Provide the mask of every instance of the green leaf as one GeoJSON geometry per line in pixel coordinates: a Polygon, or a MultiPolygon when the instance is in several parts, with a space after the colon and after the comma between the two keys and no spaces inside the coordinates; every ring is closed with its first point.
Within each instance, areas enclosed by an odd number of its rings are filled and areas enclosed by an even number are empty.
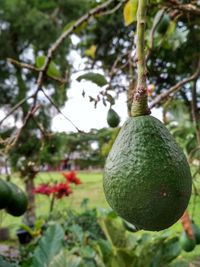
{"type": "Polygon", "coordinates": [[[38,246],[34,252],[33,257],[33,267],[46,267],[50,266],[52,259],[56,256],[63,246],[64,235],[64,231],[62,227],[58,224],[54,224],[49,227],[39,242],[38,246]]]}
{"type": "MultiPolygon", "coordinates": [[[[81,31],[82,30],[86,27],[87,23],[88,22],[83,22],[82,24],[75,28],[77,29],[73,30],[74,33],[79,34],[81,31]]],[[[76,20],[74,20],[65,25],[64,29],[63,27],[63,32],[67,31],[67,30],[73,26],[76,22],[76,20]]]]}
{"type": "Polygon", "coordinates": [[[4,259],[2,258],[4,257],[0,256],[0,266],[3,267],[18,267],[20,266],[16,263],[11,263],[4,259]]]}
{"type": "Polygon", "coordinates": [[[82,75],[77,78],[77,79],[79,82],[84,79],[85,80],[91,81],[92,82],[96,84],[101,87],[106,85],[107,84],[107,80],[105,78],[102,74],[96,73],[90,72],[92,73],[87,73],[82,75]]]}
{"type": "Polygon", "coordinates": [[[121,248],[121,247],[125,248],[127,244],[127,239],[126,232],[121,223],[117,220],[119,219],[115,219],[107,217],[103,217],[99,219],[99,223],[106,237],[111,244],[116,247],[121,248]]]}
{"type": "Polygon", "coordinates": [[[82,260],[79,256],[74,255],[70,255],[67,251],[62,250],[59,254],[54,257],[49,266],[50,267],[79,267],[82,260]]]}
{"type": "Polygon", "coordinates": [[[132,23],[137,20],[137,14],[138,0],[130,0],[125,4],[123,12],[124,18],[124,20],[125,26],[129,26],[132,23]]]}
{"type": "MultiPolygon", "coordinates": [[[[53,77],[60,78],[61,76],[60,72],[57,67],[55,63],[52,61],[51,61],[48,68],[47,73],[48,76],[53,77]]],[[[46,58],[45,56],[37,56],[36,59],[36,67],[38,68],[42,68],[44,66],[46,58]]]]}
{"type": "Polygon", "coordinates": [[[111,257],[113,257],[113,253],[111,244],[107,241],[102,239],[99,239],[98,242],[98,246],[100,250],[101,253],[100,253],[102,256],[105,263],[109,262],[111,257]]]}
{"type": "Polygon", "coordinates": [[[91,247],[86,245],[87,246],[85,246],[81,248],[80,249],[80,253],[83,259],[84,258],[91,259],[95,257],[96,253],[91,247]]]}
{"type": "Polygon", "coordinates": [[[76,21],[74,20],[66,24],[64,28],[63,27],[63,32],[65,32],[66,31],[74,25],[76,21]]]}
{"type": "Polygon", "coordinates": [[[92,45],[86,50],[85,51],[85,55],[91,57],[93,60],[95,57],[97,46],[96,45],[92,45]]]}
{"type": "Polygon", "coordinates": [[[167,38],[168,37],[172,36],[175,32],[176,28],[176,23],[174,21],[170,21],[166,34],[167,38]]]}

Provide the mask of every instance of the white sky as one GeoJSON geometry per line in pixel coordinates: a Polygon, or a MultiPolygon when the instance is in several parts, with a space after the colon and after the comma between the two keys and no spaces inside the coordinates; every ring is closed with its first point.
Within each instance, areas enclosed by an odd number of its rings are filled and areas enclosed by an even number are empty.
{"type": "MultiPolygon", "coordinates": [[[[72,80],[71,87],[68,91],[68,100],[65,105],[62,111],[79,129],[86,132],[93,128],[99,129],[104,127],[108,127],[106,119],[109,106],[105,107],[101,100],[98,104],[96,110],[94,107],[94,103],[89,101],[88,95],[95,97],[101,89],[93,83],[84,81],[79,82],[75,79],[83,73],[79,73],[72,76],[72,80]],[[85,99],[82,94],[83,88],[86,93],[85,99]]],[[[55,116],[52,123],[52,130],[59,132],[63,132],[76,131],[73,125],[68,121],[60,114],[55,116]]],[[[126,93],[121,93],[115,104],[112,108],[117,112],[121,119],[121,126],[128,116],[127,114],[126,93]]],[[[76,51],[71,51],[68,59],[76,70],[84,69],[84,61],[76,51]]],[[[162,116],[161,109],[153,109],[151,114],[161,120],[162,120],[162,116]]],[[[76,35],[72,35],[71,38],[72,42],[74,45],[78,43],[79,39],[76,35]]]]}
{"type": "MultiPolygon", "coordinates": [[[[83,73],[79,72],[73,75],[72,75],[71,81],[72,79],[71,88],[67,91],[68,99],[63,108],[61,109],[63,113],[67,117],[81,130],[87,132],[92,128],[101,129],[99,128],[108,127],[106,119],[109,106],[105,107],[101,100],[98,104],[96,110],[94,107],[94,102],[89,102],[89,95],[95,98],[101,89],[93,83],[88,81],[83,81],[79,82],[75,79],[83,73]],[[86,93],[85,99],[82,95],[83,88],[86,93]]],[[[76,131],[75,127],[62,115],[58,114],[53,118],[52,123],[52,130],[58,132],[65,132],[76,131]]],[[[120,125],[122,125],[128,116],[127,113],[126,93],[121,93],[112,108],[117,112],[121,119],[120,125]]],[[[73,50],[67,59],[73,66],[75,70],[83,70],[85,66],[84,59],[82,59],[77,51],[73,50]]],[[[25,52],[22,61],[26,61],[26,59],[31,59],[34,63],[34,55],[32,49],[28,48],[25,52]]],[[[153,109],[151,114],[161,120],[162,120],[162,114],[161,109],[153,109]]],[[[73,44],[77,44],[79,42],[79,38],[72,34],[71,39],[73,44]]],[[[5,122],[4,125],[12,124],[15,122],[11,115],[5,122]]],[[[5,116],[4,112],[0,110],[0,120],[5,116]]],[[[103,73],[101,70],[100,72],[102,75],[103,73]]]]}
{"type": "MultiPolygon", "coordinates": [[[[98,104],[95,110],[93,102],[89,102],[88,95],[95,97],[102,88],[100,88],[93,83],[81,81],[81,82],[76,81],[77,77],[83,73],[79,73],[72,76],[72,80],[71,87],[68,91],[68,100],[65,105],[62,111],[79,129],[86,132],[93,128],[99,129],[104,127],[108,127],[106,119],[109,106],[105,107],[101,100],[98,104]],[[86,93],[85,99],[82,94],[83,88],[86,93]]],[[[53,131],[63,132],[76,131],[73,125],[69,122],[60,114],[53,118],[52,127],[53,131]]],[[[119,99],[117,99],[115,104],[112,108],[118,113],[121,119],[121,126],[128,116],[127,113],[126,94],[124,93],[119,95],[119,99]]],[[[84,61],[76,51],[71,51],[68,60],[72,63],[74,68],[78,70],[84,69],[84,61]]],[[[160,109],[153,109],[151,114],[162,121],[162,114],[160,109]]],[[[73,44],[77,44],[79,42],[79,38],[75,35],[72,35],[71,38],[73,44]]]]}
{"type": "MultiPolygon", "coordinates": [[[[105,107],[101,101],[98,104],[96,110],[94,107],[94,103],[89,101],[88,95],[94,96],[98,93],[100,89],[94,84],[90,82],[84,82],[84,81],[80,83],[75,80],[72,83],[71,89],[68,90],[68,100],[65,105],[62,111],[79,129],[87,132],[92,128],[101,129],[99,128],[108,127],[106,119],[109,106],[105,107]],[[86,96],[83,99],[82,92],[83,88],[86,92],[86,96]]],[[[54,131],[63,132],[76,131],[72,124],[65,119],[61,114],[58,115],[53,118],[52,128],[54,131]]],[[[126,94],[120,94],[119,99],[116,100],[116,104],[112,107],[119,115],[121,119],[121,126],[126,119],[127,115],[126,94]]],[[[156,117],[162,121],[162,114],[160,109],[152,109],[152,115],[156,117]]]]}

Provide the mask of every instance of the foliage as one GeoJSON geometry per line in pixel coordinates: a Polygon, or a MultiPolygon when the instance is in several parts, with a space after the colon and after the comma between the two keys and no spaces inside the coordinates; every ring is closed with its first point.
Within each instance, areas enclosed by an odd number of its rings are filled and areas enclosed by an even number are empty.
{"type": "Polygon", "coordinates": [[[1,256],[0,257],[0,266],[5,267],[18,267],[20,266],[16,263],[11,263],[5,259],[1,256]]]}
{"type": "Polygon", "coordinates": [[[178,237],[168,232],[161,234],[151,234],[143,232],[132,233],[126,230],[120,218],[113,212],[102,210],[98,212],[96,209],[91,210],[87,208],[87,200],[83,204],[83,211],[80,213],[70,210],[65,221],[59,223],[54,221],[48,222],[47,229],[32,247],[29,245],[26,249],[32,251],[29,255],[30,259],[22,259],[21,266],[25,267],[31,265],[24,265],[32,262],[33,266],[55,266],[76,266],[80,267],[84,266],[109,267],[117,266],[124,267],[141,267],[146,266],[153,267],[165,266],[178,256],[181,251],[178,237]]]}
{"type": "Polygon", "coordinates": [[[47,229],[44,235],[41,239],[38,244],[38,246],[34,252],[33,257],[33,267],[38,267],[49,266],[53,258],[55,257],[62,247],[62,244],[64,240],[64,232],[62,228],[59,224],[54,224],[47,229]]]}
{"type": "Polygon", "coordinates": [[[66,157],[66,159],[70,159],[70,156],[75,152],[78,156],[76,160],[75,158],[75,164],[78,164],[82,170],[83,169],[87,168],[90,166],[99,167],[103,167],[105,161],[105,157],[102,153],[102,148],[110,139],[112,135],[113,131],[112,129],[103,128],[99,130],[95,129],[91,129],[91,131],[87,133],[62,133],[58,134],[58,138],[59,138],[61,143],[63,144],[62,149],[65,153],[66,157]],[[93,144],[95,144],[95,147],[93,147],[93,144]]]}

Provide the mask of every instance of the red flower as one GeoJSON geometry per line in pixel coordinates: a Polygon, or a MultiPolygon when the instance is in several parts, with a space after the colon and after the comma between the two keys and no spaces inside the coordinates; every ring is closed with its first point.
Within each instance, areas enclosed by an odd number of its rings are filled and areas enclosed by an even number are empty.
{"type": "Polygon", "coordinates": [[[62,174],[69,183],[73,183],[77,185],[81,184],[81,183],[80,179],[76,176],[76,172],[72,171],[66,173],[62,173],[62,174]]]}
{"type": "Polygon", "coordinates": [[[61,198],[65,196],[69,196],[72,192],[71,188],[70,188],[69,184],[65,183],[58,183],[60,184],[55,184],[53,187],[53,192],[56,198],[60,199],[61,198]]]}
{"type": "Polygon", "coordinates": [[[40,194],[47,195],[49,196],[52,192],[53,194],[52,187],[47,184],[40,184],[38,187],[33,190],[33,194],[34,193],[40,194]]]}

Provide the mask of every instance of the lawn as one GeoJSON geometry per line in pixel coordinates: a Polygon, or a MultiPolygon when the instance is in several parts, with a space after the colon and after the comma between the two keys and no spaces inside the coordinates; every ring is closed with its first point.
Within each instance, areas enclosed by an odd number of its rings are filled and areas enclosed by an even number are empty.
{"type": "MultiPolygon", "coordinates": [[[[63,198],[56,201],[55,206],[56,211],[64,211],[70,208],[76,210],[80,210],[82,201],[86,198],[89,199],[88,207],[94,207],[101,208],[99,207],[107,208],[109,207],[105,199],[103,191],[102,182],[102,173],[90,172],[79,172],[78,175],[81,181],[81,184],[77,186],[75,185],[72,186],[73,193],[68,197],[63,198]]],[[[2,211],[0,213],[0,225],[3,226],[9,227],[11,231],[11,236],[13,237],[15,236],[15,232],[22,220],[22,218],[14,217],[11,216],[2,211]]],[[[50,203],[50,199],[46,196],[36,194],[36,208],[37,218],[48,214],[50,203]]],[[[58,172],[47,172],[45,173],[39,173],[35,181],[36,185],[43,183],[59,181],[64,181],[63,176],[58,172]]],[[[17,174],[15,174],[12,181],[17,184],[23,187],[22,183],[17,174]]]]}
{"type": "MultiPolygon", "coordinates": [[[[107,203],[103,192],[102,181],[102,173],[90,172],[78,172],[78,176],[81,180],[82,183],[78,186],[74,185],[73,188],[73,193],[68,197],[56,201],[55,206],[55,210],[58,211],[65,211],[70,208],[79,211],[82,202],[85,198],[89,199],[88,206],[92,208],[92,207],[101,208],[107,208],[109,207],[107,203]]],[[[12,237],[15,238],[15,232],[21,222],[22,218],[16,218],[2,212],[0,214],[1,226],[6,226],[10,228],[12,237]]],[[[40,195],[36,195],[36,205],[37,217],[41,217],[48,214],[50,201],[47,196],[40,195]]],[[[55,172],[49,173],[39,173],[36,179],[36,185],[43,183],[58,181],[62,181],[64,179],[61,173],[55,172]]],[[[190,202],[189,207],[190,214],[194,213],[193,219],[195,220],[196,224],[200,226],[200,203],[198,197],[195,206],[195,211],[194,208],[194,197],[192,197],[190,202]]],[[[189,253],[183,252],[179,258],[185,259],[188,261],[200,255],[200,246],[196,246],[195,250],[189,253]]],[[[181,222],[178,222],[166,231],[175,232],[179,234],[182,230],[181,222]]],[[[13,181],[18,184],[22,184],[19,178],[15,174],[13,181]]],[[[198,189],[200,186],[197,185],[198,189]]]]}

